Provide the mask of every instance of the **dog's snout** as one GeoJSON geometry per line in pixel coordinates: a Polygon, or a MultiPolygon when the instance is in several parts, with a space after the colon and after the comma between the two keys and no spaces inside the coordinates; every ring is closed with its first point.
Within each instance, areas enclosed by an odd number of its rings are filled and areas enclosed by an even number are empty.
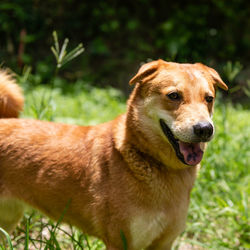
{"type": "Polygon", "coordinates": [[[194,134],[198,136],[202,141],[205,141],[209,139],[213,134],[213,125],[211,123],[207,122],[201,122],[197,123],[197,124],[193,126],[194,132],[194,134]]]}

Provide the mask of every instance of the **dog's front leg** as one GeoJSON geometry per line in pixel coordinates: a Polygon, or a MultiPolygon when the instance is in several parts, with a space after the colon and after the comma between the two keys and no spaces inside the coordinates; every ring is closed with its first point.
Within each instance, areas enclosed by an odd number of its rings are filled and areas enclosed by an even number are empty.
{"type": "Polygon", "coordinates": [[[0,227],[2,228],[9,233],[11,233],[15,228],[17,224],[23,216],[24,206],[21,202],[17,200],[12,198],[0,197],[0,227]]]}

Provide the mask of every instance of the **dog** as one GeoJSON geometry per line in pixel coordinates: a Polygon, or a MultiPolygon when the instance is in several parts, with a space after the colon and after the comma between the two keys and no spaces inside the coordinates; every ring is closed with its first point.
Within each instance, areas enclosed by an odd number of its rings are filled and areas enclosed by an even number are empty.
{"type": "Polygon", "coordinates": [[[58,220],[63,215],[63,221],[76,226],[84,232],[102,239],[108,250],[122,250],[125,238],[128,249],[134,250],[145,249],[170,249],[177,236],[184,230],[191,190],[208,141],[212,139],[214,132],[212,118],[214,101],[217,86],[227,91],[227,86],[215,70],[200,63],[190,64],[181,64],[159,60],[143,64],[135,76],[130,80],[130,84],[135,86],[128,100],[126,113],[109,122],[94,126],[80,126],[17,118],[23,106],[23,97],[20,89],[6,73],[0,73],[0,96],[1,100],[0,115],[9,119],[0,119],[0,226],[10,233],[22,217],[26,204],[39,210],[54,220],[58,220]]]}

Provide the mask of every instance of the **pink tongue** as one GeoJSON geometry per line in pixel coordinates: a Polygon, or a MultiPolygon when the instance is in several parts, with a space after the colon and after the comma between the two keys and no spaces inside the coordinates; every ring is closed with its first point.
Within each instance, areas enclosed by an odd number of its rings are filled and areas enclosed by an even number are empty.
{"type": "Polygon", "coordinates": [[[201,161],[203,156],[203,152],[200,147],[200,143],[187,143],[179,141],[179,144],[180,152],[183,154],[185,162],[189,165],[197,165],[201,161]]]}

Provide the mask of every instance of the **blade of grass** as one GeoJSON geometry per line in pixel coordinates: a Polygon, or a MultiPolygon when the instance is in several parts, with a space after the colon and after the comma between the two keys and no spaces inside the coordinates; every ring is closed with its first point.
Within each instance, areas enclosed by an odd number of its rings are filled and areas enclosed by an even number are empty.
{"type": "Polygon", "coordinates": [[[25,237],[26,235],[25,240],[25,248],[23,249],[28,250],[29,250],[29,228],[30,222],[28,218],[26,220],[26,226],[25,237]]]}
{"type": "Polygon", "coordinates": [[[128,249],[127,240],[123,231],[121,229],[120,234],[122,240],[123,246],[123,250],[127,250],[128,249]]]}
{"type": "Polygon", "coordinates": [[[56,31],[53,31],[52,36],[53,34],[54,41],[55,49],[57,53],[58,56],[60,50],[59,48],[59,45],[57,33],[56,31]]]}
{"type": "Polygon", "coordinates": [[[7,240],[10,250],[13,250],[14,249],[9,235],[4,229],[0,227],[0,232],[2,232],[5,236],[7,239],[7,240]]]}

